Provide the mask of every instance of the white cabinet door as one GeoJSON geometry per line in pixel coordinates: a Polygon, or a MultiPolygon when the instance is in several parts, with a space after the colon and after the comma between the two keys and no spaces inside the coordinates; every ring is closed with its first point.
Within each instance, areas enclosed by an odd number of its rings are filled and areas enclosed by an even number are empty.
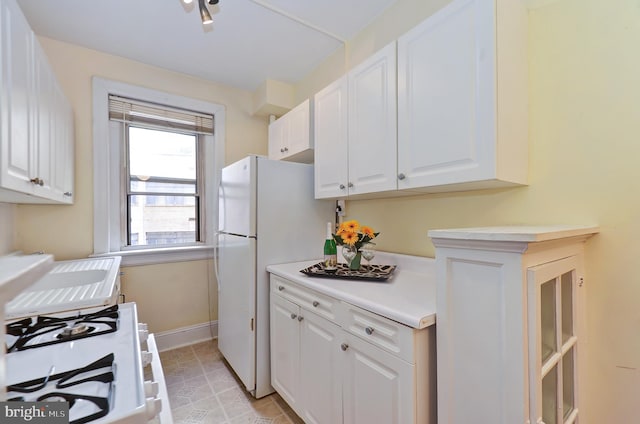
{"type": "Polygon", "coordinates": [[[580,295],[585,289],[579,285],[579,262],[576,256],[530,268],[527,273],[528,287],[529,341],[529,357],[530,413],[531,423],[545,423],[549,424],[574,423],[579,415],[578,386],[578,366],[581,362],[578,357],[581,347],[580,341],[581,335],[577,324],[582,321],[577,314],[581,309],[580,295]]]}
{"type": "Polygon", "coordinates": [[[394,42],[379,51],[348,73],[349,104],[348,129],[348,161],[349,179],[348,186],[350,195],[394,190],[397,188],[397,162],[396,85],[396,46],[394,42]]]}
{"type": "Polygon", "coordinates": [[[343,197],[348,194],[348,86],[348,78],[344,76],[319,92],[314,97],[315,181],[315,198],[328,198],[343,197]]]}
{"type": "Polygon", "coordinates": [[[293,303],[277,295],[271,295],[270,322],[271,360],[271,385],[294,410],[299,411],[301,406],[300,398],[304,395],[300,390],[300,337],[299,324],[297,319],[299,315],[299,307],[293,303]]]}
{"type": "Polygon", "coordinates": [[[342,359],[340,344],[342,330],[339,326],[313,313],[303,309],[301,312],[302,318],[300,329],[301,333],[300,342],[300,394],[303,399],[300,417],[308,424],[338,423],[342,422],[342,359]]]}
{"type": "Polygon", "coordinates": [[[399,189],[427,188],[452,184],[468,184],[466,188],[482,188],[526,183],[527,163],[526,62],[526,20],[519,29],[524,9],[520,6],[497,11],[495,0],[456,0],[398,39],[398,155],[399,189]]]}
{"type": "Polygon", "coordinates": [[[284,116],[274,121],[269,124],[269,132],[268,155],[269,159],[280,160],[284,155],[284,147],[286,143],[285,138],[285,126],[286,120],[284,116]]]}
{"type": "Polygon", "coordinates": [[[313,147],[310,135],[310,100],[306,100],[287,113],[288,125],[287,143],[286,147],[287,149],[285,157],[293,156],[313,147]]]}
{"type": "Polygon", "coordinates": [[[62,193],[62,201],[66,203],[73,203],[74,199],[75,153],[75,139],[74,116],[72,107],[59,86],[57,86],[56,95],[58,108],[57,119],[59,122],[57,128],[57,152],[55,169],[56,177],[56,192],[62,193]]]}
{"type": "Polygon", "coordinates": [[[32,158],[33,142],[35,138],[32,106],[33,78],[33,33],[15,1],[10,0],[1,2],[0,18],[3,22],[0,26],[1,36],[1,61],[0,72],[2,73],[0,81],[1,87],[0,95],[1,107],[0,140],[2,148],[0,155],[0,185],[4,188],[30,194],[33,189],[32,176],[34,164],[32,158]]]}
{"type": "Polygon", "coordinates": [[[397,424],[414,423],[416,419],[415,414],[415,401],[415,395],[414,366],[352,335],[347,335],[344,353],[344,422],[351,424],[367,424],[374,423],[397,424]]]}
{"type": "Polygon", "coordinates": [[[34,127],[37,131],[34,140],[35,145],[31,155],[34,165],[32,174],[42,183],[34,186],[34,195],[51,199],[62,198],[61,194],[56,196],[56,186],[55,175],[57,140],[56,126],[59,125],[57,121],[58,106],[56,102],[56,82],[48,64],[46,57],[38,43],[34,43],[34,127]]]}

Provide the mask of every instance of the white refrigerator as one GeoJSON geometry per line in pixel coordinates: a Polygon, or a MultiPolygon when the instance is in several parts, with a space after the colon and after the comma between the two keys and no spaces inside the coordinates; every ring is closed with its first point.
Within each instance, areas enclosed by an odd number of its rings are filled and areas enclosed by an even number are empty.
{"type": "Polygon", "coordinates": [[[258,156],[249,156],[222,169],[219,196],[218,257],[218,348],[248,390],[258,399],[274,391],[270,384],[269,329],[269,279],[266,265],[322,258],[327,222],[335,221],[335,202],[330,200],[314,200],[313,165],[271,160],[258,156]]]}

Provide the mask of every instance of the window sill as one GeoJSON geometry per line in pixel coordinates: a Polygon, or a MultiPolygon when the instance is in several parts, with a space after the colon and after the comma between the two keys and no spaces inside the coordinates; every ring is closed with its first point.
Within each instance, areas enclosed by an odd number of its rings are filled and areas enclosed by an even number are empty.
{"type": "Polygon", "coordinates": [[[120,256],[122,259],[121,266],[133,266],[159,264],[164,263],[193,261],[200,260],[213,259],[215,252],[215,246],[203,245],[201,246],[193,246],[166,248],[145,249],[118,251],[90,255],[90,257],[97,257],[120,256]]]}

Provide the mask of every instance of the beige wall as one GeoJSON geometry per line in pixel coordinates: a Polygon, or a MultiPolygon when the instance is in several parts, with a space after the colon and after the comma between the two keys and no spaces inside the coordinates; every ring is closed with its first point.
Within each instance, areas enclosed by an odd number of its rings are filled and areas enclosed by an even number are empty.
{"type": "MultiPolygon", "coordinates": [[[[76,149],[75,168],[75,204],[71,206],[17,205],[16,210],[16,248],[26,252],[43,250],[54,255],[57,260],[87,257],[93,250],[93,194],[92,110],[91,77],[95,75],[105,78],[225,105],[226,109],[226,125],[225,162],[230,163],[250,153],[267,154],[267,119],[251,117],[253,93],[149,66],[133,61],[41,37],[40,41],[59,80],[74,109],[76,149]]],[[[149,324],[151,331],[159,332],[202,323],[217,317],[217,303],[215,281],[207,271],[210,267],[208,260],[182,263],[126,268],[123,278],[123,289],[128,301],[136,301],[139,305],[140,319],[149,324]],[[208,306],[207,299],[211,299],[211,311],[208,306]]]]}
{"type": "MultiPolygon", "coordinates": [[[[390,200],[348,201],[348,217],[358,219],[380,231],[379,247],[384,250],[434,257],[434,248],[427,235],[428,230],[437,228],[519,224],[599,224],[602,232],[587,243],[588,335],[587,418],[590,423],[640,423],[640,280],[635,269],[640,253],[640,165],[640,105],[640,2],[633,0],[558,0],[529,12],[530,132],[530,186],[516,189],[421,196],[390,200]]],[[[411,27],[430,2],[400,0],[389,12],[349,44],[344,62],[354,64],[411,27]]],[[[337,78],[334,72],[316,71],[298,85],[298,95],[303,97],[337,78]]]]}
{"type": "Polygon", "coordinates": [[[15,213],[14,215],[15,205],[3,203],[0,203],[0,255],[6,254],[15,250],[15,213]]]}

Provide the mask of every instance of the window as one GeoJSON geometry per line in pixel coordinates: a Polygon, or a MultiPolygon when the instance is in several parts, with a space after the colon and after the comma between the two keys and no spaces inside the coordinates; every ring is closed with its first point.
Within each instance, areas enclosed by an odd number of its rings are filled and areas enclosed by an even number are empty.
{"type": "Polygon", "coordinates": [[[125,123],[126,138],[125,182],[124,199],[127,217],[123,227],[128,246],[170,245],[195,243],[201,241],[200,226],[200,192],[204,183],[199,177],[199,137],[195,134],[185,134],[168,131],[136,127],[125,123]],[[161,238],[147,236],[154,234],[164,234],[161,238]]]}
{"type": "Polygon", "coordinates": [[[214,226],[217,222],[217,178],[224,159],[224,110],[223,106],[97,78],[93,79],[94,124],[94,255],[122,255],[124,265],[130,265],[209,258],[213,251],[214,226]]]}

